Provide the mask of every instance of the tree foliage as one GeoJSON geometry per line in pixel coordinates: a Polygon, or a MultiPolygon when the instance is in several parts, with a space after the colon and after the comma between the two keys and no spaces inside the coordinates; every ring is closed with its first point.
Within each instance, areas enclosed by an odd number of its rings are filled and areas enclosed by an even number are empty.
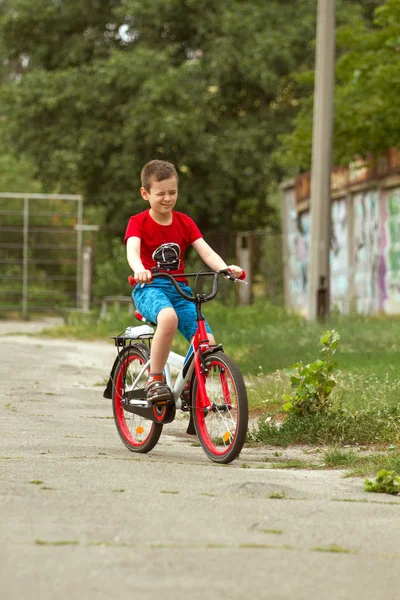
{"type": "MultiPolygon", "coordinates": [[[[335,164],[347,164],[357,156],[365,157],[378,154],[390,147],[400,146],[400,117],[397,109],[400,90],[400,0],[386,0],[379,2],[371,2],[366,6],[356,6],[346,23],[338,27],[337,36],[337,54],[335,79],[334,160],[335,164]]],[[[301,108],[294,122],[293,131],[282,138],[282,146],[280,150],[280,164],[292,169],[294,173],[309,170],[311,163],[312,118],[313,100],[311,95],[302,99],[301,108]]],[[[313,85],[313,71],[303,76],[303,84],[313,85]]]]}
{"type": "Polygon", "coordinates": [[[180,209],[189,211],[202,227],[213,229],[252,228],[268,223],[277,225],[275,211],[268,198],[270,191],[282,177],[283,171],[273,156],[280,135],[290,129],[290,122],[296,111],[296,86],[289,74],[312,66],[314,58],[315,2],[311,0],[264,1],[218,0],[156,0],[150,3],[139,0],[54,0],[44,3],[39,0],[5,0],[0,30],[5,61],[9,66],[8,81],[2,88],[1,100],[7,120],[9,144],[32,159],[45,191],[82,192],[88,202],[105,208],[107,221],[124,224],[131,213],[144,208],[138,193],[140,169],[146,161],[157,157],[173,161],[178,166],[181,182],[180,209]]]}
{"type": "MultiPolygon", "coordinates": [[[[77,192],[84,194],[86,204],[99,207],[107,222],[123,229],[129,215],[146,207],[138,194],[140,168],[151,158],[165,158],[177,164],[181,183],[179,209],[189,212],[203,229],[251,229],[266,225],[278,227],[274,199],[277,183],[289,174],[309,168],[311,155],[313,77],[316,0],[155,0],[151,3],[138,0],[3,0],[0,20],[1,102],[9,149],[32,162],[44,191],[77,192]]],[[[335,160],[347,161],[348,157],[398,143],[399,117],[396,111],[399,81],[399,0],[336,0],[338,33],[335,139],[335,160]]]]}

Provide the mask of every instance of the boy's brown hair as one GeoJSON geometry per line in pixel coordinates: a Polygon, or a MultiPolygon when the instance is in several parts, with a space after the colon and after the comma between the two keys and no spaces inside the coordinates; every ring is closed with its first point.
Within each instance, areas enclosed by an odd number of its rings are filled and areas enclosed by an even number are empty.
{"type": "Polygon", "coordinates": [[[171,177],[175,177],[178,183],[179,180],[177,172],[174,165],[166,161],[160,160],[152,160],[146,164],[143,168],[141,172],[141,179],[142,187],[148,192],[150,192],[151,183],[153,179],[159,182],[160,181],[171,178],[171,177]]]}

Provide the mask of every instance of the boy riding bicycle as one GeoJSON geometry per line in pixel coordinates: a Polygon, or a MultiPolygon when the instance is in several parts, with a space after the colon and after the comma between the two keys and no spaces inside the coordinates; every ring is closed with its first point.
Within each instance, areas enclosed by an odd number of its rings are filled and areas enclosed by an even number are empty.
{"type": "MultiPolygon", "coordinates": [[[[178,175],[174,165],[166,161],[152,160],[144,166],[141,173],[141,196],[150,203],[150,208],[130,218],[127,227],[124,240],[127,248],[127,260],[134,274],[136,284],[132,294],[137,310],[149,321],[157,323],[157,329],[152,343],[150,361],[150,373],[147,386],[147,400],[154,404],[164,404],[172,397],[170,388],[165,383],[163,373],[177,328],[187,340],[191,341],[196,329],[196,310],[194,304],[186,300],[176,291],[171,282],[163,278],[152,280],[151,268],[156,267],[173,275],[184,274],[184,254],[189,245],[193,247],[207,266],[216,271],[229,268],[236,277],[242,276],[242,269],[235,265],[227,266],[223,260],[204,240],[200,231],[194,221],[187,215],[174,210],[178,196],[178,175]]],[[[192,294],[187,281],[183,276],[178,278],[179,284],[186,293],[192,294]]],[[[210,344],[216,344],[207,322],[210,344]]]]}

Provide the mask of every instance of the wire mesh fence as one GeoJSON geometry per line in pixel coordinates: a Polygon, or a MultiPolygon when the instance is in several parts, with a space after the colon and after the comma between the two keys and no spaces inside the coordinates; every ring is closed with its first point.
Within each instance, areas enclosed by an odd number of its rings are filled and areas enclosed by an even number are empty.
{"type": "Polygon", "coordinates": [[[81,269],[82,233],[75,228],[82,223],[82,197],[75,195],[11,194],[1,193],[0,201],[0,316],[8,316],[15,313],[26,318],[33,312],[57,313],[64,308],[77,306],[79,302],[81,269]]]}
{"type": "MultiPolygon", "coordinates": [[[[82,309],[91,305],[100,307],[104,297],[112,295],[130,295],[131,289],[126,282],[130,271],[126,259],[126,252],[122,240],[124,234],[104,226],[98,232],[96,227],[82,224],[83,210],[82,196],[72,195],[14,194],[0,194],[0,318],[19,316],[26,318],[32,313],[62,313],[70,309],[82,309]],[[86,244],[90,245],[90,259],[92,263],[87,270],[84,259],[86,244]],[[90,229],[90,235],[84,234],[85,228],[90,229]],[[90,275],[88,284],[87,271],[90,275]]],[[[258,298],[264,298],[276,304],[283,304],[283,286],[281,234],[273,232],[206,232],[203,236],[213,249],[229,264],[238,264],[247,270],[249,286],[220,285],[219,299],[223,302],[247,304],[258,298]]],[[[194,272],[205,266],[194,250],[189,248],[185,261],[186,272],[194,272]]]]}

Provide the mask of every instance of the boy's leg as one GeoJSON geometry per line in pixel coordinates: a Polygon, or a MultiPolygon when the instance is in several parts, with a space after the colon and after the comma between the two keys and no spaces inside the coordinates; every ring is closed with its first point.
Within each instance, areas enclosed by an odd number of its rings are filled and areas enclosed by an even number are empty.
{"type": "MultiPolygon", "coordinates": [[[[172,301],[175,309],[178,315],[178,328],[181,334],[191,343],[197,327],[195,305],[181,297],[176,291],[172,301]]],[[[195,435],[196,433],[193,418],[192,410],[190,410],[190,418],[186,432],[189,435],[195,435]]],[[[188,382],[187,386],[184,390],[182,396],[189,406],[191,405],[190,396],[190,382],[188,382]]],[[[210,344],[215,345],[215,339],[206,320],[206,328],[210,344]]],[[[192,292],[189,286],[181,285],[182,289],[190,296],[192,292]]]]}
{"type": "Polygon", "coordinates": [[[159,313],[157,317],[157,328],[153,339],[151,348],[150,367],[151,373],[160,373],[162,374],[172,346],[174,336],[176,332],[178,324],[178,318],[173,308],[164,308],[159,313]]]}
{"type": "Polygon", "coordinates": [[[178,319],[174,309],[166,293],[166,286],[159,284],[152,284],[141,287],[134,291],[133,296],[136,307],[146,318],[153,322],[157,322],[157,329],[154,336],[151,348],[150,359],[150,374],[147,387],[147,399],[152,402],[158,404],[164,404],[173,397],[170,388],[165,384],[163,372],[172,344],[173,338],[177,328],[178,323],[178,319]]]}
{"type": "Polygon", "coordinates": [[[163,309],[158,313],[157,320],[157,328],[152,343],[150,358],[150,374],[147,387],[147,399],[155,403],[160,404],[165,403],[173,397],[170,389],[165,382],[163,372],[166,364],[178,323],[178,318],[173,308],[168,307],[163,309]]]}

